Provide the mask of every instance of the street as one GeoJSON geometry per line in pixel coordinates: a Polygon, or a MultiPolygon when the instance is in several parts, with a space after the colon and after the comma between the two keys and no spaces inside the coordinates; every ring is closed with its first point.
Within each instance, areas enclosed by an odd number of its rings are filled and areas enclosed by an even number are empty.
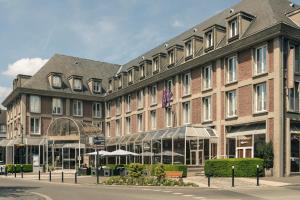
{"type": "Polygon", "coordinates": [[[15,179],[10,178],[0,177],[0,200],[4,199],[43,200],[65,200],[69,199],[73,200],[90,199],[117,200],[121,199],[140,200],[148,200],[159,199],[163,200],[196,199],[226,199],[230,200],[239,199],[281,199],[284,197],[285,200],[292,199],[298,199],[300,194],[300,185],[294,185],[282,187],[243,187],[241,188],[237,187],[229,189],[192,188],[160,187],[133,187],[119,186],[87,185],[60,183],[50,183],[39,181],[15,179]]]}

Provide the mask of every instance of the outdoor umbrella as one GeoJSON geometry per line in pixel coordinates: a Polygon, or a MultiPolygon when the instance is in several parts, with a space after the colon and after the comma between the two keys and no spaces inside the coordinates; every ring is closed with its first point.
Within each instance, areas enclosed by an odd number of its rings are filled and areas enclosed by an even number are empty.
{"type": "Polygon", "coordinates": [[[110,151],[108,156],[127,156],[131,155],[134,156],[138,156],[139,154],[127,151],[120,149],[117,150],[112,152],[111,153],[110,151]]]}
{"type": "MultiPolygon", "coordinates": [[[[106,156],[110,155],[110,152],[105,151],[101,150],[102,151],[98,151],[99,155],[102,156],[106,156]]],[[[95,152],[87,153],[87,155],[97,155],[97,154],[96,150],[95,152]]]]}

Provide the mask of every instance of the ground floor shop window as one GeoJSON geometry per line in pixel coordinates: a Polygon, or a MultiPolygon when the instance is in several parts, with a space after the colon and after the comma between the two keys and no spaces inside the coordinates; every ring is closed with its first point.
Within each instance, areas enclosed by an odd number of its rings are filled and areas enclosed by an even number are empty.
{"type": "Polygon", "coordinates": [[[300,172],[299,164],[300,156],[300,135],[294,134],[292,134],[291,137],[291,172],[300,172]]]}

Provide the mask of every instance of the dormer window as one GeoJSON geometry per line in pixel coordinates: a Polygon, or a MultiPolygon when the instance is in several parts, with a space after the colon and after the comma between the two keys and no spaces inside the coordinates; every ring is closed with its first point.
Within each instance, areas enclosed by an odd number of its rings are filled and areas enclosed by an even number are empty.
{"type": "Polygon", "coordinates": [[[93,84],[93,92],[96,93],[101,93],[101,82],[99,81],[94,81],[93,84]]]}
{"type": "Polygon", "coordinates": [[[229,22],[229,38],[232,38],[238,35],[238,23],[237,19],[235,19],[229,22]]]}
{"type": "Polygon", "coordinates": [[[133,72],[134,71],[130,70],[128,72],[128,82],[131,83],[133,82],[133,72]]]}
{"type": "Polygon", "coordinates": [[[122,86],[122,77],[120,75],[118,78],[118,87],[121,88],[122,86]]]}
{"type": "Polygon", "coordinates": [[[146,77],[145,76],[145,68],[144,64],[140,66],[140,78],[146,77]]]}
{"type": "Polygon", "coordinates": [[[186,57],[189,57],[193,55],[193,50],[192,41],[189,41],[185,43],[185,48],[186,50],[185,54],[186,52],[186,57]]]}
{"type": "Polygon", "coordinates": [[[109,87],[108,85],[109,89],[108,87],[109,91],[111,91],[113,90],[112,80],[109,80],[109,87]]]}
{"type": "Polygon", "coordinates": [[[209,48],[213,46],[214,45],[213,42],[213,31],[211,31],[213,30],[209,31],[205,34],[206,40],[206,48],[209,48]]]}
{"type": "Polygon", "coordinates": [[[159,71],[159,61],[158,57],[157,57],[153,59],[153,73],[159,71]]]}
{"type": "Polygon", "coordinates": [[[52,79],[52,83],[53,87],[57,88],[61,88],[62,87],[62,83],[61,76],[57,75],[53,75],[52,79]]]}
{"type": "Polygon", "coordinates": [[[170,50],[168,53],[169,63],[169,65],[171,65],[175,63],[175,57],[174,50],[170,50]]]}
{"type": "Polygon", "coordinates": [[[82,80],[78,78],[75,78],[74,81],[74,90],[82,90],[82,80]]]}

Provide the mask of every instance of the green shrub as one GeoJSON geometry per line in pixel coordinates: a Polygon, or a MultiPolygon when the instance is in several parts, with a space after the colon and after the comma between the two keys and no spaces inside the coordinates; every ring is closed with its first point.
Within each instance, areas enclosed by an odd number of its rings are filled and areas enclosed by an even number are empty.
{"type": "Polygon", "coordinates": [[[257,166],[258,164],[260,167],[260,176],[264,175],[263,165],[264,167],[264,161],[263,159],[255,158],[241,158],[239,159],[225,159],[207,160],[205,163],[205,168],[204,166],[206,176],[223,177],[228,177],[232,176],[232,166],[234,166],[235,172],[235,176],[238,177],[252,177],[256,176],[257,166]]]}
{"type": "Polygon", "coordinates": [[[155,175],[159,182],[160,181],[161,181],[165,179],[166,175],[166,174],[165,170],[164,165],[161,164],[155,167],[155,175]]]}
{"type": "MultiPolygon", "coordinates": [[[[9,173],[14,173],[14,166],[16,166],[16,172],[19,173],[21,172],[21,164],[15,164],[17,165],[11,164],[7,164],[6,166],[8,174],[9,173]]],[[[33,167],[32,164],[23,164],[23,172],[31,172],[33,171],[33,167]]]]}
{"type": "Polygon", "coordinates": [[[274,157],[273,150],[273,146],[272,142],[268,142],[270,143],[265,143],[258,145],[255,157],[262,158],[264,161],[264,167],[267,169],[273,168],[273,163],[274,157]]]}
{"type": "Polygon", "coordinates": [[[129,177],[136,178],[142,177],[144,174],[144,166],[141,164],[135,163],[133,163],[129,165],[128,169],[128,173],[129,177]]]}

